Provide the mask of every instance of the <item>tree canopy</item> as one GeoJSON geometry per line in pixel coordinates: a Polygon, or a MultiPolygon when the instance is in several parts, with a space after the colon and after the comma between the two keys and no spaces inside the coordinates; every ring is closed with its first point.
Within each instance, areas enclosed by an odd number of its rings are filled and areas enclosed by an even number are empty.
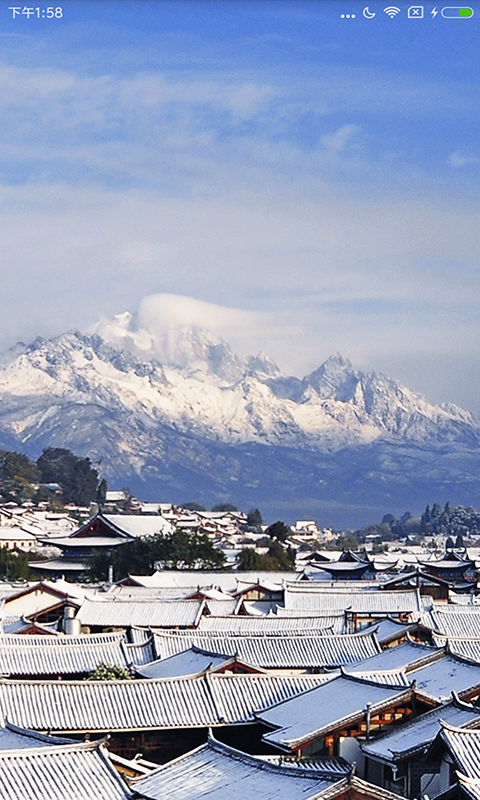
{"type": "Polygon", "coordinates": [[[80,506],[87,506],[97,498],[98,488],[98,472],[92,465],[90,459],[76,456],[68,449],[48,447],[44,449],[36,463],[42,483],[57,483],[61,485],[63,491],[62,496],[63,502],[70,503],[80,506]]]}
{"type": "Polygon", "coordinates": [[[100,663],[94,670],[93,669],[84,680],[89,681],[94,681],[99,680],[103,681],[108,680],[131,680],[133,677],[127,669],[115,664],[100,663]]]}
{"type": "Polygon", "coordinates": [[[225,561],[223,553],[215,549],[207,536],[189,533],[185,531],[177,530],[170,534],[156,534],[152,536],[139,537],[133,541],[115,548],[112,552],[97,552],[91,558],[89,564],[89,574],[92,580],[107,580],[109,567],[113,566],[114,580],[120,580],[129,574],[148,575],[153,573],[157,567],[161,569],[172,570],[182,569],[215,570],[223,568],[225,561]]]}
{"type": "Polygon", "coordinates": [[[37,491],[40,475],[36,465],[26,455],[13,451],[0,450],[0,490],[2,497],[6,500],[21,503],[32,498],[37,491]]]}
{"type": "Polygon", "coordinates": [[[267,553],[263,554],[259,553],[253,548],[246,547],[242,549],[238,561],[238,569],[246,571],[287,571],[294,570],[295,566],[295,552],[289,547],[286,551],[278,541],[273,541],[267,553]]]}
{"type": "Polygon", "coordinates": [[[292,532],[290,528],[282,521],[278,520],[271,525],[266,529],[266,533],[271,537],[269,538],[275,539],[280,542],[285,542],[288,537],[291,536],[292,532]]]}

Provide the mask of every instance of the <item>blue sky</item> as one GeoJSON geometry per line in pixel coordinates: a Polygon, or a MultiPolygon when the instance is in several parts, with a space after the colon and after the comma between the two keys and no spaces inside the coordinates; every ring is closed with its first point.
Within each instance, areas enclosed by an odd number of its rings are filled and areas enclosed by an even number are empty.
{"type": "MultiPolygon", "coordinates": [[[[45,19],[14,13],[0,3],[0,219],[3,247],[0,348],[40,335],[53,336],[73,327],[86,329],[99,318],[142,307],[142,299],[157,294],[181,295],[231,310],[226,314],[199,305],[199,313],[242,352],[268,351],[286,372],[305,374],[338,350],[359,368],[382,370],[438,402],[455,402],[479,413],[480,177],[479,1],[469,3],[476,13],[472,19],[448,20],[429,12],[442,5],[425,4],[424,19],[407,19],[408,4],[399,3],[400,13],[391,19],[383,11],[386,3],[370,0],[371,20],[363,17],[364,2],[281,0],[149,0],[70,0],[62,4],[62,18],[45,19]]],[[[179,301],[178,309],[191,309],[193,305],[179,301]]]]}

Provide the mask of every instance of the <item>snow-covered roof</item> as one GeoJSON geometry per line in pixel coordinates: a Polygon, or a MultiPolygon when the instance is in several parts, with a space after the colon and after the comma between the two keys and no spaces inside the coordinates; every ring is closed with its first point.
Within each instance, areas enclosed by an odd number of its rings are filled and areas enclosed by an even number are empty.
{"type": "Polygon", "coordinates": [[[79,800],[91,800],[92,796],[106,800],[125,800],[133,795],[111,764],[106,753],[98,742],[83,742],[72,744],[64,744],[52,747],[43,746],[10,750],[0,750],[0,780],[2,800],[37,800],[42,797],[52,800],[65,800],[68,796],[79,800]]]}
{"type": "Polygon", "coordinates": [[[132,782],[132,786],[141,796],[154,800],[186,800],[206,798],[210,800],[223,800],[227,797],[231,800],[279,800],[307,800],[317,798],[321,791],[332,786],[333,781],[323,777],[316,771],[292,766],[285,767],[248,755],[209,737],[209,741],[200,747],[153,771],[149,775],[132,782]]]}
{"type": "Polygon", "coordinates": [[[50,747],[65,744],[72,744],[72,740],[41,733],[36,731],[20,727],[6,721],[4,726],[0,728],[0,750],[17,750],[31,748],[50,747]]]}
{"type": "Polygon", "coordinates": [[[301,669],[338,666],[356,663],[381,652],[374,633],[335,636],[302,634],[275,636],[254,635],[242,633],[235,635],[214,631],[170,632],[154,631],[155,648],[159,657],[166,658],[193,646],[215,653],[232,656],[236,655],[248,663],[268,669],[301,669]]]}
{"type": "Polygon", "coordinates": [[[87,674],[103,663],[121,666],[125,668],[134,661],[137,663],[151,660],[153,652],[151,648],[127,644],[123,635],[110,633],[75,636],[59,636],[37,635],[20,636],[12,634],[0,636],[0,674],[31,677],[39,675],[44,676],[87,674]]]}
{"type": "Polygon", "coordinates": [[[205,600],[130,600],[106,596],[102,600],[100,595],[96,595],[94,599],[86,597],[77,614],[83,625],[90,627],[117,627],[126,628],[133,625],[148,627],[196,627],[205,607],[205,600]]]}
{"type": "MultiPolygon", "coordinates": [[[[236,633],[263,633],[267,635],[275,635],[279,637],[302,630],[310,631],[312,635],[320,633],[343,633],[343,614],[341,618],[341,631],[332,631],[333,624],[338,618],[326,617],[281,617],[274,614],[269,614],[265,616],[245,616],[239,615],[231,616],[202,616],[197,630],[208,631],[220,631],[236,633]]],[[[206,602],[210,610],[210,601],[206,602]]]]}
{"type": "Polygon", "coordinates": [[[457,767],[469,778],[480,779],[480,730],[470,730],[458,727],[443,721],[440,733],[440,737],[444,742],[453,758],[457,767]]]}
{"type": "Polygon", "coordinates": [[[453,691],[464,697],[468,692],[476,689],[480,690],[480,666],[466,663],[451,656],[445,656],[421,667],[407,672],[410,680],[415,680],[418,692],[425,694],[440,701],[444,701],[448,699],[453,691]]]}
{"type": "Polygon", "coordinates": [[[475,605],[461,605],[449,604],[442,607],[437,606],[431,611],[430,616],[435,630],[449,637],[462,638],[480,638],[480,607],[475,605]]]}
{"type": "Polygon", "coordinates": [[[410,640],[408,640],[396,646],[384,650],[380,653],[356,665],[357,669],[374,670],[378,669],[382,670],[411,668],[416,664],[421,664],[426,661],[428,662],[441,656],[444,651],[440,648],[435,648],[431,646],[419,644],[410,640]]]}
{"type": "Polygon", "coordinates": [[[411,688],[390,687],[361,680],[343,674],[335,677],[329,682],[291,700],[284,702],[257,715],[260,720],[271,727],[275,726],[276,730],[264,734],[263,740],[278,747],[283,750],[290,751],[300,747],[313,739],[318,738],[335,729],[352,723],[364,717],[369,702],[372,715],[384,708],[390,707],[410,697],[412,693],[411,688]]]}
{"type": "Polygon", "coordinates": [[[295,585],[289,584],[285,590],[284,603],[286,609],[348,610],[354,613],[379,613],[386,614],[415,612],[420,613],[423,609],[419,591],[415,589],[392,591],[372,590],[356,590],[334,589],[330,588],[326,591],[319,587],[319,582],[300,582],[295,585]]]}
{"type": "Polygon", "coordinates": [[[460,727],[480,724],[480,709],[468,705],[455,700],[451,700],[446,703],[400,726],[387,731],[384,735],[364,744],[361,749],[368,755],[380,760],[388,762],[397,762],[418,752],[425,750],[439,732],[442,720],[452,725],[460,727]]]}
{"type": "Polygon", "coordinates": [[[100,681],[32,681],[18,680],[0,681],[0,719],[7,719],[20,726],[43,731],[66,732],[103,732],[171,728],[220,726],[254,721],[255,713],[312,688],[328,680],[330,676],[320,675],[283,676],[262,674],[248,675],[220,675],[207,673],[201,677],[185,678],[100,681]]]}
{"type": "Polygon", "coordinates": [[[9,526],[0,526],[0,541],[36,541],[36,536],[32,533],[27,531],[23,528],[17,525],[9,526]]]}
{"type": "Polygon", "coordinates": [[[160,515],[156,516],[143,515],[139,514],[104,514],[103,517],[121,531],[131,536],[135,537],[149,536],[157,533],[170,534],[174,529],[170,522],[160,515]]]}
{"type": "Polygon", "coordinates": [[[461,638],[447,637],[438,635],[433,637],[435,644],[440,647],[446,646],[450,654],[465,659],[476,662],[480,665],[480,638],[461,638]]]}
{"type": "Polygon", "coordinates": [[[195,648],[189,648],[189,649],[165,659],[159,659],[140,666],[135,665],[135,672],[143,678],[168,678],[182,676],[196,676],[201,674],[208,669],[218,667],[225,663],[230,658],[223,655],[217,655],[204,653],[195,648]]]}
{"type": "Polygon", "coordinates": [[[239,586],[243,588],[260,582],[267,581],[277,584],[281,587],[285,581],[296,582],[303,572],[248,572],[235,571],[229,572],[185,570],[158,570],[150,576],[144,576],[130,575],[139,585],[160,587],[217,588],[227,592],[235,592],[239,586]]]}

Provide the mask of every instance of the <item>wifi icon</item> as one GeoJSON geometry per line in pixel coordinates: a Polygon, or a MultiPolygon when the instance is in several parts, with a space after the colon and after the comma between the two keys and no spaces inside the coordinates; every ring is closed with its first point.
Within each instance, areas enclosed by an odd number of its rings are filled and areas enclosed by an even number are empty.
{"type": "Polygon", "coordinates": [[[400,9],[396,7],[392,6],[384,9],[385,13],[392,18],[398,14],[399,12],[400,14],[400,9]]]}

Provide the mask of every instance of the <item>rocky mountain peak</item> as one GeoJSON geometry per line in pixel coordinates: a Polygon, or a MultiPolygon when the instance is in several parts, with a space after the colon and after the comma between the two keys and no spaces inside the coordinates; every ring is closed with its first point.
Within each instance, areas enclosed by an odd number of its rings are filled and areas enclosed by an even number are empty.
{"type": "MultiPolygon", "coordinates": [[[[424,480],[425,463],[431,464],[432,475],[444,474],[447,488],[460,479],[463,486],[468,465],[475,465],[474,481],[479,468],[480,427],[470,414],[453,406],[438,407],[385,375],[355,371],[350,361],[337,353],[305,378],[283,376],[274,361],[263,352],[245,359],[237,355],[223,339],[199,326],[173,326],[169,331],[158,326],[154,334],[138,327],[132,315],[122,314],[86,333],[72,331],[48,341],[38,338],[30,345],[19,345],[0,369],[0,447],[37,453],[45,446],[67,447],[79,454],[102,459],[108,479],[115,475],[119,485],[136,485],[133,479],[165,487],[163,497],[177,501],[193,495],[191,480],[201,474],[204,486],[224,487],[213,499],[237,499],[227,491],[243,492],[250,506],[261,505],[263,487],[283,500],[294,491],[311,498],[321,491],[337,503],[338,491],[351,492],[346,482],[351,457],[356,465],[350,480],[358,481],[364,472],[383,485],[385,471],[397,475],[397,459],[402,458],[414,475],[424,480]]],[[[402,467],[401,483],[410,480],[402,467]]],[[[199,502],[210,502],[199,493],[199,502]]]]}

